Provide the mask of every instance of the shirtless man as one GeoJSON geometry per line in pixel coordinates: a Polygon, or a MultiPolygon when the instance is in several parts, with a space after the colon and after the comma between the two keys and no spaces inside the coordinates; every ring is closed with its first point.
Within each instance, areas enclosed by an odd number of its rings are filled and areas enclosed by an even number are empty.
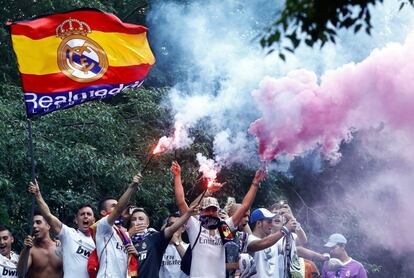
{"type": "Polygon", "coordinates": [[[89,256],[95,248],[95,244],[89,232],[89,226],[93,224],[95,221],[93,210],[91,206],[87,204],[83,204],[78,207],[75,218],[76,230],[67,226],[63,223],[55,216],[51,212],[47,204],[43,198],[37,181],[31,182],[29,186],[29,192],[34,194],[40,211],[50,225],[53,232],[57,234],[61,243],[63,261],[64,277],[67,278],[89,278],[89,275],[87,271],[87,264],[89,256]]]}
{"type": "Polygon", "coordinates": [[[25,277],[26,273],[28,278],[59,278],[63,277],[62,262],[57,253],[57,243],[51,239],[49,234],[50,226],[39,212],[35,212],[33,220],[33,236],[27,236],[24,241],[24,248],[21,253],[17,268],[19,277],[25,277]],[[27,261],[27,270],[25,269],[25,264],[27,261]]]}

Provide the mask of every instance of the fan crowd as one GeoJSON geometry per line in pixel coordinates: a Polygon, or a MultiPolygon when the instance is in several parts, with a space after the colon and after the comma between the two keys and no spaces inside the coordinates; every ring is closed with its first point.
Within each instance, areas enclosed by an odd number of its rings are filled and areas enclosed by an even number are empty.
{"type": "Polygon", "coordinates": [[[346,249],[347,239],[341,234],[331,234],[325,245],[327,253],[321,254],[306,248],[307,238],[304,229],[296,219],[286,201],[279,201],[269,208],[259,208],[249,211],[258,189],[266,174],[265,170],[258,170],[247,193],[241,203],[237,203],[231,197],[222,210],[217,199],[211,196],[215,187],[196,198],[191,204],[187,204],[181,178],[181,166],[173,161],[171,169],[174,176],[175,201],[180,211],[169,215],[160,231],[151,228],[149,216],[144,209],[127,204],[140,182],[141,176],[137,174],[119,199],[107,198],[101,201],[98,208],[100,220],[96,222],[93,207],[87,204],[80,205],[74,219],[77,228],[71,228],[54,216],[43,198],[37,181],[31,182],[28,189],[35,197],[38,208],[34,215],[32,233],[24,239],[24,247],[19,256],[12,249],[12,243],[16,240],[11,230],[4,226],[0,226],[0,277],[67,278],[83,278],[96,277],[100,278],[153,277],[193,277],[216,278],[233,277],[284,278],[312,278],[316,277],[365,278],[367,274],[362,264],[348,256],[346,249]],[[322,261],[323,267],[320,272],[313,261],[322,261]],[[50,231],[57,235],[58,240],[51,239],[50,231]],[[182,235],[185,233],[188,240],[183,241],[182,235]]]}

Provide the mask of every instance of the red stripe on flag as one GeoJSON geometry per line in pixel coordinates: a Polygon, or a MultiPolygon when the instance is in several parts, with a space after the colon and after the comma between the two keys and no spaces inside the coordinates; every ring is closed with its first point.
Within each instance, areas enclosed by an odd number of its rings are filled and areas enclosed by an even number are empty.
{"type": "Polygon", "coordinates": [[[96,81],[88,83],[80,83],[72,80],[62,73],[58,73],[45,75],[21,74],[23,89],[26,92],[41,93],[60,92],[74,90],[97,85],[108,84],[125,84],[144,79],[151,67],[149,64],[143,64],[136,66],[114,67],[109,67],[108,70],[102,78],[96,81]]]}
{"type": "Polygon", "coordinates": [[[124,23],[114,15],[98,11],[81,10],[71,12],[51,15],[30,21],[24,21],[15,23],[11,25],[12,35],[23,35],[35,40],[51,36],[56,36],[56,28],[65,20],[71,18],[80,20],[85,22],[90,26],[91,30],[106,32],[117,32],[129,34],[139,34],[147,31],[146,27],[134,24],[124,23]]]}

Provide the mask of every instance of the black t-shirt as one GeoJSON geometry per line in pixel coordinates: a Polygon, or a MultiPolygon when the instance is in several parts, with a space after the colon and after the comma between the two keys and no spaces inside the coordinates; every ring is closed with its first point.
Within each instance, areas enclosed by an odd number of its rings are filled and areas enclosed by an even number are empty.
{"type": "Polygon", "coordinates": [[[155,277],[159,278],[159,271],[162,261],[163,255],[169,243],[171,238],[165,238],[163,230],[162,232],[154,232],[149,235],[142,241],[134,245],[138,253],[138,278],[146,277],[151,278],[155,277]]]}

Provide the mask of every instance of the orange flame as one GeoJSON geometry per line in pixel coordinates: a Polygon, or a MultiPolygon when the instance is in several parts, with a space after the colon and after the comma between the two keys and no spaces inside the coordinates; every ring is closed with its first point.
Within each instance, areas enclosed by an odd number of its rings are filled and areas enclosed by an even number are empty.
{"type": "Polygon", "coordinates": [[[207,188],[210,188],[214,183],[215,185],[215,180],[208,180],[207,184],[207,188]]]}

